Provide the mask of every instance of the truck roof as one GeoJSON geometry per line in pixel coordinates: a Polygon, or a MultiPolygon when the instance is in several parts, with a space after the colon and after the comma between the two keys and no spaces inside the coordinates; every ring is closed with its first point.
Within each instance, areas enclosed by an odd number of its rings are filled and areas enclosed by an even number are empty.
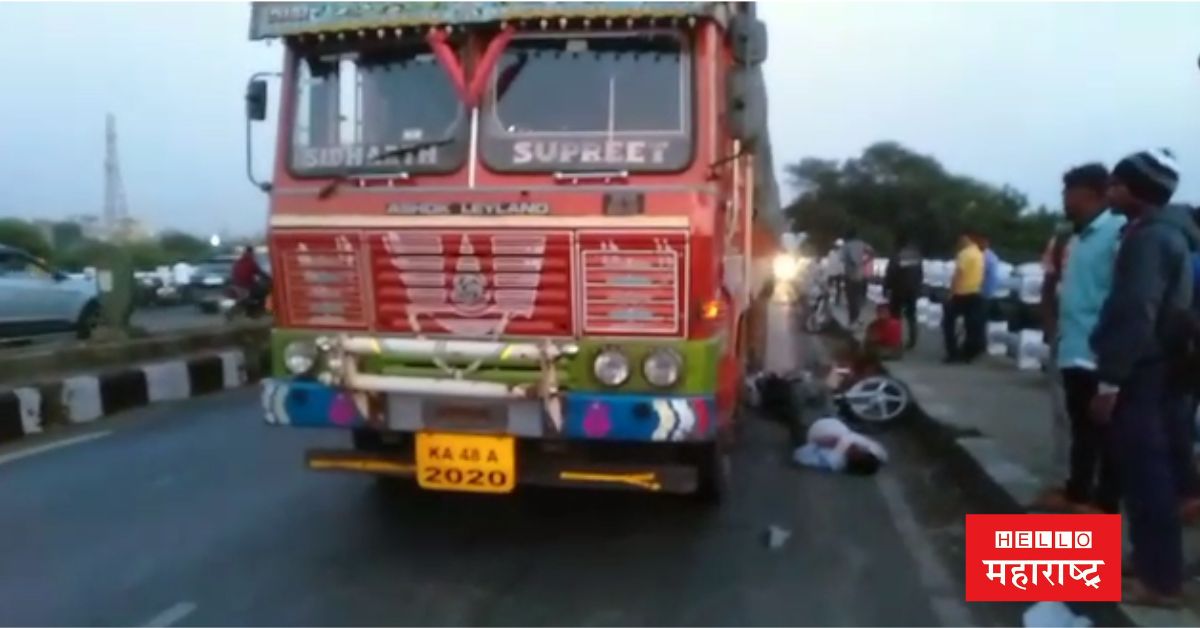
{"type": "Polygon", "coordinates": [[[308,34],[450,24],[482,24],[506,21],[539,20],[557,18],[575,19],[703,17],[724,21],[731,12],[726,2],[583,2],[252,2],[250,38],[254,40],[308,34]]]}

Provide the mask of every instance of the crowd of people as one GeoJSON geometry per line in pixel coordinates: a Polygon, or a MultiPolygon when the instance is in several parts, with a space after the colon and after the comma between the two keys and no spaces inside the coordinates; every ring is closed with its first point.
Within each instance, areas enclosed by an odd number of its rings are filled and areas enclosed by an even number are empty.
{"type": "MultiPolygon", "coordinates": [[[[1200,212],[1171,202],[1180,179],[1173,155],[1163,148],[1128,155],[1110,170],[1099,162],[1078,166],[1063,174],[1063,205],[1069,224],[1054,234],[1043,255],[1042,313],[1044,337],[1049,345],[1055,405],[1054,446],[1060,475],[1039,497],[1040,509],[1081,513],[1125,513],[1133,551],[1128,560],[1133,576],[1122,595],[1127,603],[1172,607],[1180,605],[1184,578],[1183,525],[1200,522],[1200,481],[1194,453],[1200,374],[1200,212]]],[[[986,351],[987,322],[994,314],[1000,261],[981,232],[961,235],[942,321],[945,362],[970,363],[986,351]]],[[[899,346],[901,325],[907,329],[906,347],[917,343],[917,304],[923,284],[921,251],[902,237],[882,280],[886,300],[867,336],[873,343],[899,346]]],[[[844,290],[851,324],[856,324],[863,305],[869,248],[851,232],[830,257],[842,270],[838,288],[844,290]]]]}
{"type": "Polygon", "coordinates": [[[1172,154],[1164,149],[1130,154],[1110,170],[1098,163],[1073,168],[1063,176],[1063,206],[1072,228],[1054,235],[1045,251],[1044,328],[1056,368],[1051,375],[1061,404],[1054,416],[1061,484],[1050,487],[1038,500],[1042,508],[1085,513],[1125,513],[1133,549],[1130,561],[1134,577],[1123,594],[1126,603],[1178,606],[1184,581],[1183,524],[1200,520],[1200,482],[1194,458],[1197,366],[1197,277],[1200,230],[1190,209],[1170,204],[1180,177],[1172,154]]]}

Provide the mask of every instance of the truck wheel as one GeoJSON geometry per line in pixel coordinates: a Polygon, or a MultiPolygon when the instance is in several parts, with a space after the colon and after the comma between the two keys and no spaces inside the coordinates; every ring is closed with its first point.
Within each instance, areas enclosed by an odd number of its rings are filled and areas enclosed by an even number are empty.
{"type": "Polygon", "coordinates": [[[90,338],[100,322],[100,310],[97,301],[89,301],[82,310],[76,323],[76,334],[78,339],[85,340],[90,338]]]}
{"type": "Polygon", "coordinates": [[[715,506],[721,503],[729,492],[731,487],[731,459],[727,447],[719,441],[698,446],[697,466],[698,474],[698,484],[696,496],[701,502],[715,506]]]}

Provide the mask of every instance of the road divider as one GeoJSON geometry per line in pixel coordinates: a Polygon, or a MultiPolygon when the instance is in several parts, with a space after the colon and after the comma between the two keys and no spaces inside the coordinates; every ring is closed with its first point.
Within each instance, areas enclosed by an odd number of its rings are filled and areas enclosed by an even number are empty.
{"type": "Polygon", "coordinates": [[[264,345],[268,342],[270,324],[263,321],[246,321],[217,327],[210,327],[155,334],[146,337],[96,340],[66,345],[36,345],[5,353],[0,360],[0,387],[14,388],[55,376],[117,368],[125,365],[169,360],[179,356],[235,346],[264,345]]]}
{"type": "MultiPolygon", "coordinates": [[[[226,341],[226,345],[167,358],[113,365],[95,372],[49,376],[0,390],[0,444],[62,427],[93,422],[123,411],[153,403],[185,399],[221,390],[240,387],[259,380],[269,369],[267,330],[263,328],[261,333],[246,335],[247,330],[236,331],[243,337],[217,336],[208,342],[226,341]]],[[[181,343],[181,349],[195,346],[193,341],[181,343]]]]}

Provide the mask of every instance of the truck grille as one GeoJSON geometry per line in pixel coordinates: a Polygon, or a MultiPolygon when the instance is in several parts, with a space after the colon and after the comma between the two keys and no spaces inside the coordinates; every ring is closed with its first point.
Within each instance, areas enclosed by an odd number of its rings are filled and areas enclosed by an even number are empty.
{"type": "Polygon", "coordinates": [[[271,247],[276,258],[274,266],[282,271],[285,289],[279,300],[281,313],[287,324],[301,326],[344,328],[362,328],[368,325],[365,297],[366,290],[362,280],[363,257],[358,234],[354,232],[278,234],[273,237],[271,247]]]}
{"type": "Polygon", "coordinates": [[[563,231],[495,231],[475,230],[457,231],[398,230],[368,234],[375,288],[375,316],[379,331],[449,334],[464,337],[507,335],[557,336],[572,334],[571,233],[563,231]]]}
{"type": "Polygon", "coordinates": [[[584,334],[657,335],[676,335],[685,333],[686,318],[682,314],[688,250],[685,232],[646,233],[642,232],[621,232],[617,233],[585,232],[580,234],[580,261],[582,268],[582,330],[584,334]]]}

